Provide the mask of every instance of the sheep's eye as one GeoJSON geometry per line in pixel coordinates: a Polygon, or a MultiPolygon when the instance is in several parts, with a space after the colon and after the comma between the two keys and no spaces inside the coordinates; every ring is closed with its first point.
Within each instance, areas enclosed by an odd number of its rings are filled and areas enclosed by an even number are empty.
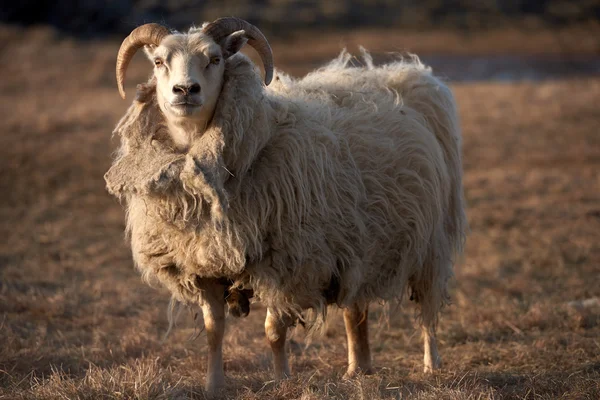
{"type": "Polygon", "coordinates": [[[218,65],[220,62],[221,58],[217,56],[213,57],[211,57],[210,62],[210,64],[214,65],[218,65]]]}
{"type": "Polygon", "coordinates": [[[156,67],[160,67],[163,63],[163,61],[162,60],[157,58],[157,59],[154,60],[154,63],[156,67]]]}

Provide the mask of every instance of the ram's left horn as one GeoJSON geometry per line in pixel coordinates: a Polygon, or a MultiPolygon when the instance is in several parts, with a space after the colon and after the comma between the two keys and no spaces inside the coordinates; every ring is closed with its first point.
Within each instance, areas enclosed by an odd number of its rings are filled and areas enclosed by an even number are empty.
{"type": "Polygon", "coordinates": [[[266,38],[257,27],[242,19],[233,17],[227,17],[218,19],[207,25],[203,28],[203,32],[214,39],[218,43],[227,36],[236,31],[244,30],[248,39],[248,44],[254,48],[261,58],[265,71],[265,84],[269,85],[273,77],[273,72],[274,66],[272,50],[266,38]]]}

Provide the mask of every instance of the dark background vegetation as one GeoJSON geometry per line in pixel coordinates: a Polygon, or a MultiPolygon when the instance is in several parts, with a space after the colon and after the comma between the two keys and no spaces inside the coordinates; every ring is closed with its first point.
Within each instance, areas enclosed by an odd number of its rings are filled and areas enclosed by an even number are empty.
{"type": "Polygon", "coordinates": [[[176,0],[31,0],[5,1],[0,10],[0,21],[26,25],[49,24],[69,33],[86,36],[102,34],[127,33],[135,26],[150,21],[162,21],[173,27],[181,29],[194,22],[211,20],[221,16],[234,15],[259,25],[267,33],[317,29],[345,29],[359,27],[398,27],[424,30],[432,28],[453,28],[465,30],[497,28],[515,24],[532,29],[544,25],[558,27],[600,19],[600,0],[403,0],[329,0],[325,1],[303,0],[232,0],[210,1],[176,0]]]}

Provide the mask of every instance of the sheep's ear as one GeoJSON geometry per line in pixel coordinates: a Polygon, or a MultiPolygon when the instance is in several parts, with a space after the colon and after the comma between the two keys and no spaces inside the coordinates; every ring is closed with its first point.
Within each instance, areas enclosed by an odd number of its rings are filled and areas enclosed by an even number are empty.
{"type": "Polygon", "coordinates": [[[156,45],[152,44],[148,44],[143,46],[143,50],[147,57],[150,61],[154,62],[154,53],[157,47],[156,45]]]}
{"type": "Polygon", "coordinates": [[[248,39],[244,30],[241,30],[234,32],[228,36],[223,40],[221,45],[223,53],[224,58],[226,59],[235,54],[245,45],[248,39]]]}

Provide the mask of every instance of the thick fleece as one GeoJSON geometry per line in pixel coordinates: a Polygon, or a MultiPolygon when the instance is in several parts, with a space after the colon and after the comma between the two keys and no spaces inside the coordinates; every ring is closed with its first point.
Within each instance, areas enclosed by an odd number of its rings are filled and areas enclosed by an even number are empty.
{"type": "Polygon", "coordinates": [[[186,153],[177,153],[169,142],[156,101],[152,82],[142,88],[139,96],[115,130],[121,136],[122,148],[106,178],[109,191],[126,201],[128,226],[135,263],[147,279],[157,279],[170,289],[176,299],[190,304],[200,300],[202,279],[229,278],[240,287],[253,289],[256,297],[276,312],[298,314],[301,309],[313,309],[322,320],[328,303],[335,302],[341,306],[380,300],[401,300],[409,287],[420,303],[422,318],[427,325],[435,325],[439,310],[447,300],[447,281],[452,275],[453,256],[461,250],[466,228],[462,190],[460,138],[455,104],[450,90],[417,61],[400,61],[380,67],[350,67],[344,53],[330,65],[298,81],[284,76],[265,89],[251,62],[240,53],[227,60],[223,87],[211,125],[186,153]]]}

